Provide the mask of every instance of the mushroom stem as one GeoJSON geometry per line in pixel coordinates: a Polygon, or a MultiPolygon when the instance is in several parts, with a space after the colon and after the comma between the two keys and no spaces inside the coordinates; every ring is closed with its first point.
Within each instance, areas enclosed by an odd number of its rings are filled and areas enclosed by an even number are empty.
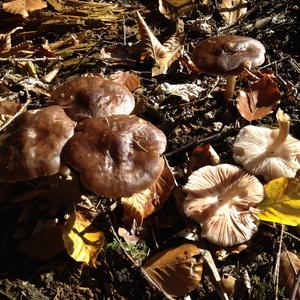
{"type": "Polygon", "coordinates": [[[289,132],[290,124],[290,118],[286,113],[285,115],[281,109],[279,109],[276,115],[277,120],[279,124],[279,128],[278,133],[274,141],[269,147],[267,151],[272,154],[276,152],[278,148],[282,145],[288,136],[289,132]]]}
{"type": "Polygon", "coordinates": [[[232,75],[227,77],[227,82],[225,92],[225,97],[226,101],[230,102],[228,101],[233,97],[234,93],[236,80],[237,76],[236,75],[232,75]]]}

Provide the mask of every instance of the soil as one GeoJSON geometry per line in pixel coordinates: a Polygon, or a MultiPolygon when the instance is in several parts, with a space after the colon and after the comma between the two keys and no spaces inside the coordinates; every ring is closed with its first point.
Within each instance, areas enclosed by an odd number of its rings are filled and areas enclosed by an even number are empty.
{"type": "MultiPolygon", "coordinates": [[[[166,73],[152,78],[151,71],[153,61],[149,59],[141,61],[126,57],[122,60],[110,61],[101,60],[97,56],[103,47],[112,46],[119,50],[124,48],[124,43],[131,45],[139,42],[135,10],[139,10],[157,38],[163,43],[175,32],[176,22],[165,18],[159,11],[157,1],[111,1],[111,5],[126,6],[123,18],[110,22],[92,19],[82,19],[84,14],[73,14],[77,17],[73,19],[66,14],[66,20],[51,22],[51,18],[57,11],[56,2],[64,5],[64,1],[48,1],[48,8],[30,13],[28,18],[6,13],[0,8],[0,33],[6,33],[17,26],[24,27],[12,35],[13,46],[22,43],[23,49],[7,56],[0,54],[0,100],[7,98],[23,105],[30,98],[28,110],[48,105],[50,90],[70,76],[94,73],[108,76],[118,70],[135,72],[141,79],[141,87],[134,92],[137,105],[136,114],[151,122],[164,131],[168,140],[165,155],[174,172],[179,188],[187,182],[187,170],[194,147],[209,143],[215,150],[223,163],[234,163],[231,150],[236,135],[242,127],[250,123],[240,116],[234,100],[229,108],[223,100],[224,78],[203,74],[192,77],[186,67],[175,61],[166,73]],[[185,102],[178,96],[164,96],[155,89],[164,82],[173,84],[197,82],[204,90],[196,101],[185,102]],[[82,44],[72,48],[67,42],[57,55],[63,57],[61,61],[34,60],[44,56],[53,57],[45,45],[46,40],[50,43],[64,41],[84,33],[89,37],[82,44]],[[58,73],[49,84],[40,79],[55,67],[58,66],[58,73]],[[19,58],[33,58],[34,68],[14,59],[19,58]],[[31,45],[24,45],[30,41],[31,45]]],[[[193,222],[184,218],[176,205],[176,191],[172,194],[162,209],[144,221],[142,236],[135,247],[126,243],[117,235],[118,228],[127,226],[122,222],[122,209],[117,200],[98,197],[80,186],[82,192],[96,208],[96,212],[89,215],[94,225],[105,233],[107,244],[98,257],[99,267],[91,268],[75,261],[64,251],[45,259],[37,259],[33,250],[20,252],[20,244],[32,234],[38,220],[45,220],[51,217],[49,201],[39,202],[30,197],[17,201],[11,199],[26,193],[28,186],[38,186],[37,180],[27,183],[17,183],[0,193],[0,299],[164,299],[165,295],[148,280],[140,267],[147,256],[188,241],[183,233],[186,228],[196,226],[193,222]]],[[[196,3],[193,9],[182,18],[185,24],[185,48],[188,55],[197,41],[216,35],[231,34],[250,36],[262,42],[266,48],[266,62],[258,69],[262,71],[270,70],[277,76],[281,99],[280,107],[291,117],[291,133],[300,140],[300,110],[299,3],[295,0],[278,1],[258,0],[249,0],[247,4],[248,10],[245,16],[232,25],[226,25],[219,12],[216,1],[207,5],[196,3]]],[[[262,222],[258,231],[242,252],[235,251],[222,260],[217,258],[220,249],[205,241],[200,241],[213,254],[219,273],[231,273],[238,279],[240,286],[233,299],[285,299],[283,288],[276,289],[274,278],[276,259],[280,245],[300,255],[300,230],[296,227],[286,227],[280,242],[281,225],[262,222]],[[247,291],[247,284],[252,287],[247,291]]],[[[204,275],[199,287],[189,294],[190,299],[219,299],[208,270],[204,269],[204,275]]],[[[275,112],[259,120],[251,121],[253,125],[276,126],[275,112]]],[[[59,209],[56,216],[61,223],[67,208],[59,209]]],[[[236,89],[242,89],[246,84],[238,81],[236,89]]]]}

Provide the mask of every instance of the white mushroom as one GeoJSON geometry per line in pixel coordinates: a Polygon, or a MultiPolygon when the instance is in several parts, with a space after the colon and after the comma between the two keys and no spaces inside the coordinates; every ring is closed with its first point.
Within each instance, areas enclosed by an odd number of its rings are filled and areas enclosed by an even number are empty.
{"type": "Polygon", "coordinates": [[[262,175],[266,181],[281,177],[294,177],[296,173],[300,168],[300,141],[289,135],[290,120],[289,116],[279,109],[276,115],[279,125],[279,129],[264,128],[250,125],[243,128],[239,133],[233,146],[233,156],[236,162],[240,164],[251,173],[257,175],[262,175]]]}
{"type": "Polygon", "coordinates": [[[183,204],[183,208],[186,216],[193,219],[202,225],[202,236],[213,243],[222,246],[230,246],[244,242],[250,239],[256,230],[257,226],[257,219],[253,212],[258,211],[253,207],[263,200],[264,193],[262,184],[256,178],[240,168],[229,164],[223,164],[215,166],[206,166],[195,171],[189,178],[184,190],[187,194],[186,198],[183,204]]]}

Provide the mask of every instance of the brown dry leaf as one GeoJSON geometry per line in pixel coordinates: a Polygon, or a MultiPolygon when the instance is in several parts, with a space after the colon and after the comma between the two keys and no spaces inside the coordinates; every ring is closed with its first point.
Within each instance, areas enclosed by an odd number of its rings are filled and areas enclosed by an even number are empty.
{"type": "Polygon", "coordinates": [[[3,10],[6,12],[14,14],[19,14],[23,16],[25,18],[29,16],[29,14],[28,13],[33,11],[42,9],[47,7],[47,3],[45,1],[41,0],[14,0],[3,4],[3,10]]]}
{"type": "Polygon", "coordinates": [[[17,27],[15,28],[9,32],[5,34],[0,34],[0,53],[2,52],[6,52],[10,50],[11,48],[11,35],[18,30],[23,29],[23,27],[17,27]]]}
{"type": "Polygon", "coordinates": [[[88,266],[96,268],[97,267],[96,262],[97,257],[103,247],[105,243],[105,238],[103,232],[97,230],[88,220],[84,218],[82,214],[77,212],[72,214],[63,230],[63,239],[65,247],[68,253],[72,258],[78,262],[82,262],[87,264],[88,266]]]}
{"type": "Polygon", "coordinates": [[[124,72],[123,71],[119,71],[115,73],[114,73],[109,76],[109,80],[110,79],[125,86],[132,92],[141,86],[141,84],[140,77],[133,73],[128,71],[124,72]]]}
{"type": "Polygon", "coordinates": [[[172,248],[156,254],[149,258],[146,262],[143,267],[147,274],[168,294],[175,297],[182,296],[191,292],[199,285],[201,278],[203,266],[203,260],[198,257],[202,251],[196,246],[192,244],[185,244],[176,248],[172,248]]]}
{"type": "MultiPolygon", "coordinates": [[[[164,15],[166,18],[174,20],[184,15],[193,10],[193,8],[197,5],[196,1],[190,0],[159,0],[159,9],[160,13],[164,15]]],[[[207,1],[202,1],[205,2],[209,2],[207,1]]]]}
{"type": "Polygon", "coordinates": [[[169,167],[165,164],[164,170],[158,179],[155,184],[144,190],[129,197],[121,197],[121,203],[124,211],[123,214],[123,221],[128,224],[132,224],[135,219],[138,226],[142,225],[144,219],[160,209],[168,198],[171,193],[174,186],[175,180],[173,175],[169,167]]]}
{"type": "Polygon", "coordinates": [[[137,13],[138,16],[137,21],[138,27],[141,38],[141,42],[143,46],[144,53],[142,54],[141,59],[145,59],[148,55],[154,59],[155,63],[152,69],[152,77],[157,76],[161,74],[166,74],[171,64],[183,55],[184,49],[184,36],[183,29],[184,25],[182,21],[178,19],[177,29],[175,34],[162,45],[154,35],[144,20],[138,12],[137,13]]]}
{"type": "Polygon", "coordinates": [[[237,102],[237,107],[242,117],[249,121],[250,121],[262,118],[271,113],[275,110],[277,106],[280,102],[280,92],[278,88],[277,84],[270,74],[263,74],[263,77],[250,85],[250,87],[240,92],[236,100],[237,102]]]}
{"type": "Polygon", "coordinates": [[[18,248],[18,250],[30,257],[39,259],[43,260],[44,259],[48,259],[65,250],[65,249],[62,237],[62,229],[63,225],[59,225],[51,227],[47,227],[43,229],[39,232],[28,239],[23,241],[18,248]]]}
{"type": "Polygon", "coordinates": [[[223,0],[221,4],[219,6],[219,11],[223,18],[226,23],[226,24],[230,25],[236,23],[242,16],[246,14],[247,10],[247,1],[245,0],[223,0]]]}
{"type": "MultiPolygon", "coordinates": [[[[283,251],[280,257],[279,281],[280,286],[285,288],[285,292],[287,296],[291,297],[296,279],[297,275],[300,271],[300,257],[297,255],[289,251],[283,251]]],[[[298,289],[296,293],[296,297],[293,299],[299,300],[300,298],[300,286],[298,286],[298,289]]]]}

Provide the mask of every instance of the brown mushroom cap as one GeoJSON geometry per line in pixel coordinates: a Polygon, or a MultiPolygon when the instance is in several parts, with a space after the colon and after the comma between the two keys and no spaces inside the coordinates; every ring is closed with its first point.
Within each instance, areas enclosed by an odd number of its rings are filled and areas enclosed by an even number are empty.
{"type": "Polygon", "coordinates": [[[60,155],[62,148],[74,132],[75,123],[67,116],[62,108],[58,106],[51,106],[49,107],[33,111],[28,111],[23,113],[15,119],[13,125],[0,135],[0,182],[15,182],[30,179],[41,176],[53,175],[59,171],[60,165],[60,155]]]}
{"type": "Polygon", "coordinates": [[[243,70],[244,66],[249,64],[253,67],[261,65],[264,61],[265,48],[260,42],[252,38],[248,37],[232,35],[227,35],[225,36],[218,36],[203,40],[197,44],[192,53],[192,62],[198,67],[201,72],[217,75],[238,75],[243,70]]]}
{"type": "Polygon", "coordinates": [[[163,170],[164,164],[164,160],[160,155],[165,151],[166,143],[166,138],[163,132],[150,123],[140,118],[133,116],[120,115],[106,118],[96,118],[86,119],[80,124],[78,132],[68,142],[63,151],[63,157],[65,161],[80,172],[82,181],[88,189],[106,197],[115,197],[130,196],[148,187],[155,182],[163,170]]]}
{"type": "Polygon", "coordinates": [[[68,116],[74,120],[77,121],[81,120],[87,117],[108,117],[112,115],[119,115],[124,114],[129,115],[133,110],[135,106],[134,97],[127,87],[111,80],[107,80],[97,77],[76,77],[69,80],[54,90],[51,95],[50,101],[52,101],[58,105],[63,106],[68,116]]]}
{"type": "Polygon", "coordinates": [[[184,211],[186,216],[190,217],[202,225],[202,236],[213,243],[222,246],[230,246],[244,242],[250,239],[257,227],[256,218],[253,213],[253,207],[263,200],[264,193],[263,186],[254,176],[249,174],[240,168],[229,164],[222,164],[215,166],[206,166],[199,169],[190,176],[184,190],[187,194],[186,199],[183,204],[184,211]]]}

